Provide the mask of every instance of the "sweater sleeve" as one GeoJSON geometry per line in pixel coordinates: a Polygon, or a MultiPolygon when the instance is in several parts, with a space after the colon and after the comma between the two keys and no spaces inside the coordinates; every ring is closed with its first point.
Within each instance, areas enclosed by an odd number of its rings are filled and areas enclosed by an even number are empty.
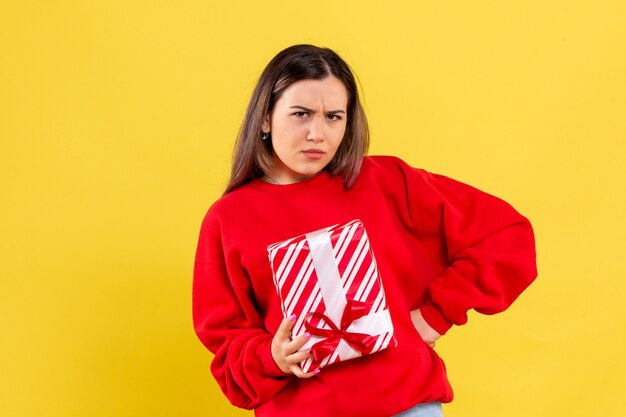
{"type": "Polygon", "coordinates": [[[439,333],[445,334],[451,326],[466,324],[467,312],[471,309],[483,314],[495,314],[508,308],[537,275],[535,245],[533,230],[529,220],[520,214],[507,202],[473,187],[445,176],[431,173],[405,165],[403,170],[407,183],[409,211],[415,226],[433,235],[441,235],[447,264],[442,274],[434,279],[429,285],[425,300],[420,309],[425,320],[439,333]]]}
{"type": "Polygon", "coordinates": [[[210,210],[202,223],[195,259],[193,283],[193,317],[195,332],[204,345],[215,355],[211,365],[211,370],[220,387],[231,403],[241,408],[252,409],[268,401],[290,381],[290,376],[283,373],[273,360],[270,348],[273,335],[266,331],[261,317],[255,305],[251,286],[242,267],[234,259],[225,259],[219,223],[219,219],[210,210]]]}

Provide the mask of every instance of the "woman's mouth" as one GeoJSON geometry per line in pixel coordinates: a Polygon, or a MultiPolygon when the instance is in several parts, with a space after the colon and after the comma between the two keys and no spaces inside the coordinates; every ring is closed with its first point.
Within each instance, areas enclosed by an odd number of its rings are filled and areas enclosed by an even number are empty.
{"type": "Polygon", "coordinates": [[[308,149],[301,152],[309,159],[316,160],[317,160],[322,158],[325,154],[325,152],[321,150],[317,149],[308,149]]]}

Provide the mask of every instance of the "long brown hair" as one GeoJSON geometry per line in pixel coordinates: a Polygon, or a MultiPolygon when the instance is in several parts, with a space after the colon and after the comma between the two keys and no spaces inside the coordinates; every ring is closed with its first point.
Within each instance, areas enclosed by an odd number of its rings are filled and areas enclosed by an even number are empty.
{"type": "Polygon", "coordinates": [[[261,140],[263,118],[272,112],[275,104],[286,88],[297,81],[307,79],[323,79],[332,75],[343,83],[348,92],[347,125],[343,139],[333,159],[324,169],[335,175],[344,175],[344,189],[350,188],[357,178],[363,158],[369,146],[369,132],[366,117],[360,101],[354,75],[346,62],[333,50],[306,44],[302,44],[289,47],[281,51],[271,60],[262,73],[254,89],[236,141],[230,179],[224,195],[234,190],[253,179],[262,177],[273,168],[273,151],[271,139],[261,140]]]}

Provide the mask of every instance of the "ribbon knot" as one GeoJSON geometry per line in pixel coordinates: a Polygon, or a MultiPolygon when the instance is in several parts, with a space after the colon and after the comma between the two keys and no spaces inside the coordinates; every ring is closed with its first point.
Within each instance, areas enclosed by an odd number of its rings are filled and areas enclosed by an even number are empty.
{"type": "Polygon", "coordinates": [[[310,314],[311,318],[315,317],[324,321],[331,329],[326,329],[313,326],[310,322],[310,317],[304,324],[308,332],[312,335],[326,338],[314,344],[311,348],[313,356],[313,361],[312,368],[317,368],[326,357],[334,352],[342,339],[350,345],[355,350],[362,354],[366,354],[370,353],[374,346],[376,338],[368,334],[351,332],[346,331],[352,322],[366,315],[371,306],[367,303],[354,300],[348,300],[342,316],[341,322],[339,327],[326,315],[322,313],[316,312],[310,314]]]}

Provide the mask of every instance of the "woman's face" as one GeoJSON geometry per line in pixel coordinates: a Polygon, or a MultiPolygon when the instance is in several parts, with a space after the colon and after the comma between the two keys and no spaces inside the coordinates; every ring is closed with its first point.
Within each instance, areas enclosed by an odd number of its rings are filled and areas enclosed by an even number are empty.
{"type": "Polygon", "coordinates": [[[263,132],[270,133],[274,152],[274,169],[268,175],[272,181],[283,184],[298,182],[311,177],[320,172],[333,158],[343,138],[346,129],[348,93],[343,83],[333,75],[320,80],[300,80],[290,85],[276,102],[271,115],[266,118],[262,126],[263,132]]]}

